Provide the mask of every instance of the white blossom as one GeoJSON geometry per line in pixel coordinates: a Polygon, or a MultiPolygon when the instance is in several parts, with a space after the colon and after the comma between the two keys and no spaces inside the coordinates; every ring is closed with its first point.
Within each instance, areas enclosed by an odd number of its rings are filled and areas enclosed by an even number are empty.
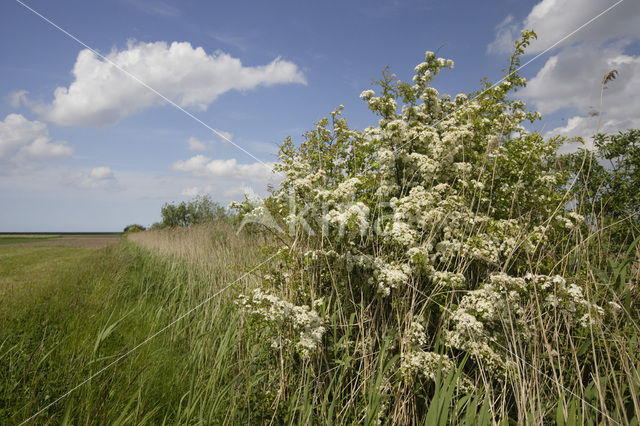
{"type": "MultiPolygon", "coordinates": [[[[298,338],[295,344],[296,347],[304,357],[308,357],[320,346],[325,329],[322,320],[317,312],[305,305],[301,306],[297,306],[274,295],[263,291],[258,288],[254,289],[250,297],[244,296],[239,296],[239,303],[248,313],[260,316],[266,321],[271,323],[288,325],[298,333],[298,338]]],[[[273,347],[280,347],[281,342],[279,339],[276,344],[271,343],[273,347]]]]}

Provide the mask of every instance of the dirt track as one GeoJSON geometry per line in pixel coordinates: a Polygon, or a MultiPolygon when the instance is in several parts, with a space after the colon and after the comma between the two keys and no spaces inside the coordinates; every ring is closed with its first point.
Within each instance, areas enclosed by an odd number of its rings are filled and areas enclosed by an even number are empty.
{"type": "Polygon", "coordinates": [[[97,249],[116,244],[121,238],[119,235],[94,235],[88,234],[86,235],[64,235],[60,237],[49,240],[43,241],[26,242],[4,245],[8,247],[15,246],[59,246],[97,249]]]}

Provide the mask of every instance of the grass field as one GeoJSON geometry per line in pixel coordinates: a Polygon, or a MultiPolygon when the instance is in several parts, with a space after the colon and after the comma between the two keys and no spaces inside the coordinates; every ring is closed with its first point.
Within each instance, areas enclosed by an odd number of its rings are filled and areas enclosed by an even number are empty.
{"type": "Polygon", "coordinates": [[[70,247],[58,247],[54,246],[48,247],[24,247],[0,246],[0,294],[11,293],[11,298],[4,303],[12,303],[18,297],[29,298],[35,292],[44,291],[46,288],[59,285],[52,276],[57,272],[73,266],[74,262],[81,261],[90,254],[87,250],[70,247]]]}
{"type": "MultiPolygon", "coordinates": [[[[239,294],[246,294],[261,284],[255,273],[246,274],[271,257],[258,248],[265,242],[262,236],[235,233],[230,224],[136,233],[102,249],[56,246],[0,246],[0,424],[20,424],[28,419],[36,424],[330,424],[392,422],[379,415],[390,399],[384,379],[398,373],[393,347],[384,344],[373,353],[363,340],[341,351],[320,356],[317,363],[289,363],[270,345],[269,331],[243,314],[237,303],[239,294]]],[[[613,334],[598,340],[599,349],[623,360],[617,371],[593,379],[583,398],[593,409],[566,393],[554,397],[553,381],[523,373],[531,381],[548,387],[549,405],[555,408],[547,414],[564,426],[563,411],[578,424],[600,424],[598,410],[609,408],[609,415],[621,424],[634,417],[640,386],[640,373],[631,360],[637,359],[638,339],[623,341],[613,334]],[[605,404],[600,389],[620,395],[608,396],[605,404]],[[618,410],[623,406],[632,407],[626,414],[618,410]]],[[[456,385],[459,375],[438,378],[427,391],[433,394],[432,404],[419,418],[407,413],[407,423],[442,424],[496,424],[501,409],[482,393],[460,395],[456,385]],[[451,403],[454,394],[463,403],[451,403]]],[[[324,323],[331,334],[345,329],[345,322],[334,314],[324,323]]],[[[492,389],[498,402],[513,391],[507,382],[503,389],[492,389]]]]}
{"type": "Polygon", "coordinates": [[[33,247],[38,246],[49,247],[53,246],[62,247],[90,248],[94,249],[106,247],[117,243],[122,235],[115,233],[113,234],[72,234],[50,235],[14,234],[8,234],[0,235],[0,245],[21,246],[33,247]]]}
{"type": "Polygon", "coordinates": [[[59,235],[41,235],[9,234],[0,235],[0,245],[14,244],[23,243],[30,243],[44,241],[48,241],[59,238],[59,235]]]}
{"type": "MultiPolygon", "coordinates": [[[[19,424],[62,395],[191,309],[226,284],[235,280],[260,258],[253,244],[232,234],[229,228],[200,231],[200,241],[209,240],[208,268],[196,267],[185,258],[193,244],[183,244],[183,249],[161,255],[156,251],[165,247],[160,235],[145,242],[149,249],[126,241],[100,250],[68,247],[0,247],[0,287],[2,291],[0,306],[0,424],[19,424]]],[[[164,421],[171,423],[220,423],[228,417],[230,412],[248,404],[233,399],[244,398],[245,393],[229,393],[230,388],[242,386],[241,374],[247,370],[238,363],[238,355],[244,350],[237,316],[232,315],[235,306],[228,300],[252,284],[250,276],[239,281],[235,287],[213,299],[100,375],[48,409],[34,419],[35,424],[158,424],[164,421]]],[[[174,242],[189,241],[189,235],[173,236],[174,242]]]]}

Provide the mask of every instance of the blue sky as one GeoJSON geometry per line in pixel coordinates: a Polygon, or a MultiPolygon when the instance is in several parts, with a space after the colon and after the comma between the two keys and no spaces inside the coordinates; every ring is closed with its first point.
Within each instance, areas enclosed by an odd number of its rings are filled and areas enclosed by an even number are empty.
{"type": "Polygon", "coordinates": [[[620,77],[607,88],[605,110],[603,130],[613,131],[640,126],[640,45],[640,1],[625,0],[549,52],[545,50],[618,0],[465,1],[305,2],[209,2],[157,0],[122,0],[98,2],[25,0],[26,4],[129,72],[124,74],[14,0],[4,0],[0,10],[0,232],[39,231],[118,231],[131,222],[148,225],[158,220],[161,204],[207,193],[224,205],[248,192],[264,194],[269,177],[264,163],[274,162],[278,144],[289,135],[299,143],[305,130],[342,103],[351,126],[363,128],[376,122],[359,97],[385,66],[408,82],[414,66],[423,60],[425,50],[438,50],[438,55],[455,61],[455,70],[440,75],[435,84],[441,94],[474,91],[482,77],[497,81],[514,40],[523,28],[533,28],[540,36],[524,61],[546,52],[521,71],[530,81],[522,96],[545,116],[538,126],[547,135],[589,136],[596,125],[589,113],[599,106],[600,80],[609,69],[618,69],[620,77]],[[141,80],[207,125],[203,125],[143,86],[141,80]]]}

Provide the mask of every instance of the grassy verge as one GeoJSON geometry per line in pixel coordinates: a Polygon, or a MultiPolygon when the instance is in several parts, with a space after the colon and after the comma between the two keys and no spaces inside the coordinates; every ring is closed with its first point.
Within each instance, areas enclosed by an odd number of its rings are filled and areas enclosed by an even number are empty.
{"type": "MultiPolygon", "coordinates": [[[[0,424],[18,424],[182,315],[186,314],[200,302],[239,276],[260,258],[254,244],[230,234],[231,229],[218,229],[219,235],[229,235],[228,241],[218,237],[219,245],[212,245],[207,271],[195,267],[188,259],[160,254],[125,241],[116,246],[99,251],[63,248],[21,248],[10,255],[2,251],[1,264],[15,284],[6,290],[0,305],[0,424]],[[22,272],[30,267],[29,275],[22,272]]],[[[145,424],[197,422],[214,423],[239,420],[238,413],[245,419],[248,411],[237,408],[250,406],[245,399],[248,394],[238,389],[251,384],[245,380],[251,359],[240,355],[250,354],[243,343],[242,332],[232,299],[251,284],[251,278],[240,280],[236,286],[190,314],[109,369],[37,417],[34,423],[145,424]]],[[[205,230],[208,239],[212,238],[212,230],[205,230]]]]}
{"type": "MultiPolygon", "coordinates": [[[[0,298],[0,424],[19,424],[132,349],[136,350],[37,416],[34,424],[345,424],[353,423],[446,424],[495,424],[506,418],[494,401],[514,397],[513,387],[528,380],[546,388],[547,400],[539,401],[543,414],[531,411],[534,404],[522,406],[522,412],[509,413],[512,419],[555,419],[557,424],[597,424],[605,419],[598,411],[609,407],[608,415],[624,424],[635,422],[639,388],[637,333],[618,331],[596,339],[598,348],[579,348],[583,357],[606,353],[600,375],[590,375],[587,388],[571,387],[572,395],[554,387],[554,379],[533,375],[536,371],[523,364],[523,377],[512,377],[502,388],[478,387],[466,396],[458,385],[465,365],[437,377],[425,387],[421,382],[410,383],[413,394],[429,400],[424,408],[388,414],[402,392],[389,380],[400,373],[392,335],[384,336],[377,351],[360,331],[367,328],[337,314],[324,314],[328,336],[343,336],[341,342],[328,346],[311,363],[272,346],[274,331],[244,315],[236,303],[239,293],[246,294],[259,284],[252,274],[195,310],[203,302],[265,259],[258,237],[236,235],[229,226],[218,226],[133,234],[119,244],[99,251],[56,247],[0,248],[0,263],[3,292],[0,298]],[[620,335],[633,336],[624,342],[620,335]]],[[[557,369],[561,374],[564,367],[557,361],[557,369]]]]}

